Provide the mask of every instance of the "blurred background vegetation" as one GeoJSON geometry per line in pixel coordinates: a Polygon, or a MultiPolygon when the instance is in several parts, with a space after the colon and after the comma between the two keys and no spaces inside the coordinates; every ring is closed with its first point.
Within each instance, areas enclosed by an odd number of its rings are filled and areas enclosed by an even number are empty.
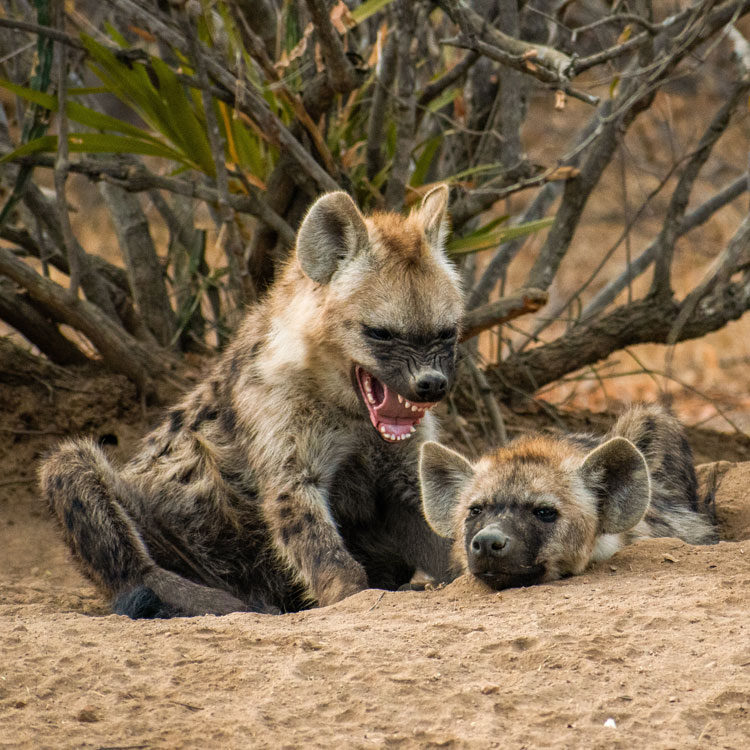
{"type": "Polygon", "coordinates": [[[740,431],[750,426],[748,389],[736,387],[749,365],[745,312],[750,306],[750,221],[748,217],[749,0],[698,3],[517,0],[254,0],[177,2],[4,0],[0,26],[0,320],[14,345],[23,339],[34,354],[66,368],[96,364],[124,374],[149,396],[180,380],[191,357],[221,349],[246,306],[261,298],[293,246],[295,230],[314,197],[328,190],[346,189],[365,210],[407,210],[437,181],[452,185],[453,234],[448,248],[461,269],[468,298],[462,374],[452,403],[458,411],[481,413],[473,427],[487,437],[502,438],[506,405],[564,403],[605,408],[626,398],[677,398],[698,422],[715,418],[740,431]]]}

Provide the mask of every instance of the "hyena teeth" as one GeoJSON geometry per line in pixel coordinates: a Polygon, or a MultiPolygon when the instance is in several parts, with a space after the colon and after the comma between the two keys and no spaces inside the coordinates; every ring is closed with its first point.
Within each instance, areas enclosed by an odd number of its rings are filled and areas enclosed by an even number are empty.
{"type": "Polygon", "coordinates": [[[416,431],[416,426],[412,425],[410,429],[410,435],[415,433],[416,431]]]}
{"type": "Polygon", "coordinates": [[[412,411],[414,412],[421,411],[414,405],[412,405],[411,408],[412,411]]]}
{"type": "Polygon", "coordinates": [[[409,401],[408,400],[404,400],[404,404],[407,409],[411,407],[411,405],[409,401]]]}
{"type": "Polygon", "coordinates": [[[403,398],[400,394],[397,394],[397,396],[399,403],[403,403],[404,399],[403,398]]]}
{"type": "Polygon", "coordinates": [[[367,397],[369,402],[374,405],[376,402],[374,397],[371,391],[367,391],[367,397]]]}
{"type": "Polygon", "coordinates": [[[382,434],[386,435],[386,429],[382,424],[379,429],[382,434]]]}

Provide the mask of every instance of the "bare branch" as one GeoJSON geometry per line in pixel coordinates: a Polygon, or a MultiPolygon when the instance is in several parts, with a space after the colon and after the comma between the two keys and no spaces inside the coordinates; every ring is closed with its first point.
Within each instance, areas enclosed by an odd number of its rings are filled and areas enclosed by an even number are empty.
{"type": "MultiPolygon", "coordinates": [[[[155,189],[161,189],[214,204],[218,204],[219,194],[216,189],[190,181],[153,174],[141,165],[130,165],[120,162],[115,163],[89,159],[80,159],[69,165],[69,171],[83,174],[94,180],[103,179],[130,192],[140,192],[155,189]]],[[[246,194],[228,194],[227,199],[230,206],[236,211],[253,215],[274,228],[289,246],[294,243],[295,233],[287,223],[261,199],[253,193],[246,194]]],[[[50,168],[53,162],[46,156],[35,156],[19,158],[18,163],[27,163],[50,168]]]]}
{"type": "Polygon", "coordinates": [[[14,328],[53,362],[62,366],[82,364],[88,361],[87,357],[67,338],[59,331],[56,324],[49,320],[22,295],[14,292],[7,283],[0,279],[0,318],[14,328]]]}
{"type": "MultiPolygon", "coordinates": [[[[73,234],[68,209],[66,194],[66,184],[69,166],[68,151],[68,121],[66,112],[67,100],[67,51],[64,45],[57,44],[58,61],[57,70],[58,100],[59,104],[58,113],[58,143],[57,156],[54,168],[54,180],[57,211],[62,235],[63,245],[70,264],[70,283],[69,290],[72,297],[77,297],[82,275],[82,259],[79,245],[73,234]]],[[[62,23],[64,11],[58,6],[58,23],[62,23]]]]}
{"type": "Polygon", "coordinates": [[[453,67],[437,79],[426,85],[417,98],[417,107],[421,109],[426,107],[452,85],[460,80],[469,70],[480,57],[479,53],[475,51],[469,51],[460,62],[456,63],[453,67]]]}
{"type": "Polygon", "coordinates": [[[367,176],[371,181],[379,173],[383,165],[383,150],[384,132],[388,102],[391,95],[391,88],[395,78],[398,49],[398,36],[392,22],[386,37],[374,84],[374,92],[368,120],[366,155],[367,176]]]}
{"type": "MultiPolygon", "coordinates": [[[[481,277],[472,290],[466,302],[467,309],[472,310],[487,301],[498,280],[502,278],[513,259],[525,244],[527,237],[522,237],[500,245],[485,269],[481,277]]],[[[517,221],[521,224],[541,219],[562,191],[563,182],[550,182],[543,186],[522,216],[517,221]]]]}
{"type": "Polygon", "coordinates": [[[687,321],[694,313],[698,305],[719,285],[724,286],[732,275],[741,268],[750,262],[750,214],[743,221],[725,249],[712,265],[712,269],[708,272],[706,276],[684,299],[678,316],[672,326],[667,339],[668,345],[673,345],[678,339],[681,330],[687,321]]]}
{"type": "Polygon", "coordinates": [[[450,44],[474,49],[495,59],[503,64],[535,77],[544,82],[565,86],[570,82],[567,73],[573,62],[570,57],[559,51],[550,47],[528,43],[503,33],[489,25],[486,20],[472,9],[466,0],[438,0],[438,4],[461,29],[462,37],[456,40],[450,40],[450,44]]]}
{"type": "Polygon", "coordinates": [[[479,393],[485,406],[486,411],[489,416],[496,434],[499,445],[506,445],[508,438],[505,423],[491,387],[483,371],[474,363],[472,354],[467,351],[465,361],[472,375],[476,382],[479,393]]]}
{"type": "Polygon", "coordinates": [[[164,280],[164,274],[155,249],[146,218],[136,196],[106,182],[101,185],[102,193],[109,208],[127,271],[134,300],[143,322],[161,346],[169,346],[173,335],[175,322],[164,280]]]}
{"type": "MultiPolygon", "coordinates": [[[[649,297],[617,308],[605,316],[574,327],[567,333],[554,341],[505,360],[488,368],[488,376],[496,393],[503,399],[520,392],[529,394],[569,373],[604,359],[612,353],[625,347],[640,343],[666,343],[682,306],[674,299],[649,297]]],[[[741,280],[721,286],[713,294],[701,301],[680,330],[677,340],[681,341],[701,337],[742,316],[750,307],[750,271],[745,271],[741,280]]]]}
{"type": "Polygon", "coordinates": [[[194,27],[194,23],[201,13],[201,6],[198,0],[189,0],[185,7],[185,31],[191,56],[195,63],[198,81],[202,84],[202,96],[206,130],[215,168],[218,197],[218,210],[223,226],[221,235],[223,239],[224,249],[230,271],[229,286],[233,293],[235,304],[238,309],[257,297],[244,255],[244,250],[235,220],[234,212],[229,202],[229,187],[224,145],[216,117],[211,97],[207,90],[208,78],[203,52],[194,27]]]}
{"type": "Polygon", "coordinates": [[[505,66],[526,74],[563,91],[567,94],[588,104],[595,105],[599,103],[599,97],[572,88],[566,76],[558,74],[546,67],[539,66],[535,63],[537,48],[530,44],[523,55],[517,56],[510,54],[503,49],[475,37],[460,35],[450,39],[442,40],[443,44],[475,51],[505,66]]]}
{"type": "Polygon", "coordinates": [[[344,48],[340,38],[331,21],[328,9],[324,0],[306,0],[306,4],[315,27],[317,31],[323,55],[333,87],[338,93],[347,93],[357,86],[358,78],[354,69],[344,53],[344,48]]]}
{"type": "Polygon", "coordinates": [[[471,310],[465,314],[462,323],[461,341],[465,341],[488,329],[523,315],[538,311],[547,303],[548,295],[546,291],[530,288],[512,295],[504,297],[471,310]]]}
{"type": "Polygon", "coordinates": [[[656,296],[671,295],[671,268],[674,246],[678,236],[678,226],[684,214],[695,181],[700,170],[707,160],[714,146],[729,124],[732,113],[750,89],[750,75],[737,82],[728,98],[715,114],[683,172],[672,196],[665,218],[663,227],[656,241],[654,276],[650,292],[656,296]]]}
{"type": "Polygon", "coordinates": [[[416,28],[417,13],[412,0],[398,0],[395,7],[396,32],[398,39],[397,87],[396,112],[396,146],[390,175],[385,194],[386,207],[391,210],[399,210],[403,205],[414,141],[416,121],[415,72],[415,61],[412,56],[411,47],[416,28]]]}
{"type": "Polygon", "coordinates": [[[59,320],[81,331],[94,345],[101,354],[107,366],[116,371],[124,374],[137,384],[142,391],[149,392],[153,389],[152,380],[161,380],[166,376],[171,366],[171,361],[163,352],[155,353],[125,332],[122,328],[107,317],[99,308],[84,300],[71,298],[69,293],[57,284],[36,273],[25,263],[17,258],[6,248],[0,247],[0,272],[28,291],[33,298],[55,313],[59,320]]]}
{"type": "Polygon", "coordinates": [[[86,50],[80,40],[58,29],[29,22],[5,17],[0,17],[0,27],[9,28],[15,30],[26,31],[33,34],[46,37],[65,44],[70,47],[81,51],[86,50]]]}
{"type": "MultiPolygon", "coordinates": [[[[621,274],[600,290],[584,309],[580,317],[580,321],[585,321],[598,314],[611,303],[626,286],[641,275],[653,262],[656,257],[659,246],[656,240],[623,270],[621,274]]],[[[748,183],[747,174],[735,180],[717,194],[683,218],[679,225],[677,236],[681,237],[694,228],[704,223],[720,209],[748,190],[748,183]]]]}
{"type": "MultiPolygon", "coordinates": [[[[521,161],[523,157],[520,130],[525,115],[524,98],[524,78],[517,70],[508,69],[499,80],[497,92],[490,117],[479,141],[473,161],[475,165],[492,163],[498,161],[506,169],[521,161]]],[[[498,22],[505,33],[516,37],[520,32],[518,11],[516,0],[498,0],[498,22]]]]}

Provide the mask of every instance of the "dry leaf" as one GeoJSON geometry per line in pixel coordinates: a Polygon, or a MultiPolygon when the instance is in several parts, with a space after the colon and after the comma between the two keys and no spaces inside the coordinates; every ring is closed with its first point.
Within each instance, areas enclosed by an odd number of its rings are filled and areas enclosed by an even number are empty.
{"type": "Polygon", "coordinates": [[[555,181],[566,180],[575,177],[580,174],[580,169],[570,166],[562,166],[555,169],[547,178],[548,181],[555,181]]]}
{"type": "Polygon", "coordinates": [[[278,61],[273,65],[281,75],[286,70],[293,61],[301,57],[307,49],[308,40],[314,30],[314,25],[310,22],[305,29],[302,37],[295,47],[290,52],[283,51],[278,61]]]}
{"type": "Polygon", "coordinates": [[[555,91],[555,99],[554,108],[557,110],[564,110],[566,103],[566,93],[562,90],[559,89],[555,91]]]}
{"type": "Polygon", "coordinates": [[[627,24],[619,36],[616,43],[618,45],[622,44],[630,38],[632,34],[632,26],[627,24]]]}
{"type": "Polygon", "coordinates": [[[330,13],[330,18],[332,23],[340,35],[344,35],[348,30],[356,26],[356,22],[343,0],[340,0],[333,8],[330,13]]]}

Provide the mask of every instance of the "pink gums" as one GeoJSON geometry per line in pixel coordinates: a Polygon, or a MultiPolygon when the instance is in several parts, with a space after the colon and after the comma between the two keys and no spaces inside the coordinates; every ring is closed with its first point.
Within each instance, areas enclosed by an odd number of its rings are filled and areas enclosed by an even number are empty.
{"type": "Polygon", "coordinates": [[[355,372],[357,381],[373,425],[383,439],[389,442],[396,442],[407,439],[411,436],[428,409],[438,402],[411,402],[389,388],[381,381],[357,365],[355,372]]]}

